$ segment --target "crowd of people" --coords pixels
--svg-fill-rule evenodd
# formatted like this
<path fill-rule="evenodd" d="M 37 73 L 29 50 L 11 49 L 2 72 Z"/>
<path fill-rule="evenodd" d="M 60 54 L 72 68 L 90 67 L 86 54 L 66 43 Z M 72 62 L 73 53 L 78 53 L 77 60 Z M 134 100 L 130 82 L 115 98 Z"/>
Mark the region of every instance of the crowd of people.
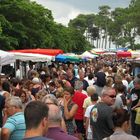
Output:
<path fill-rule="evenodd" d="M 140 138 L 140 73 L 135 77 L 132 76 L 132 68 L 130 63 L 123 59 L 118 59 L 111 56 L 99 56 L 97 59 L 83 63 L 76 64 L 72 63 L 64 64 L 53 64 L 50 66 L 42 68 L 37 70 L 32 67 L 28 72 L 26 78 L 21 79 L 18 77 L 11 78 L 4 76 L 0 76 L 0 116 L 1 138 L 3 140 L 45 140 L 49 139 L 60 140 L 103 140 L 101 139 L 108 140 L 136 140 Z"/>

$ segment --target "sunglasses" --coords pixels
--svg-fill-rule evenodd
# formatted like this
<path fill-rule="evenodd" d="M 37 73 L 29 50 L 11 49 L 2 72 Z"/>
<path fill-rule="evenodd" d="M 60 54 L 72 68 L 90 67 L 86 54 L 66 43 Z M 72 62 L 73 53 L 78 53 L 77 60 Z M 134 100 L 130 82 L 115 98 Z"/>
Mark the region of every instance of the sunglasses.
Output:
<path fill-rule="evenodd" d="M 116 98 L 116 95 L 107 95 L 111 98 Z"/>

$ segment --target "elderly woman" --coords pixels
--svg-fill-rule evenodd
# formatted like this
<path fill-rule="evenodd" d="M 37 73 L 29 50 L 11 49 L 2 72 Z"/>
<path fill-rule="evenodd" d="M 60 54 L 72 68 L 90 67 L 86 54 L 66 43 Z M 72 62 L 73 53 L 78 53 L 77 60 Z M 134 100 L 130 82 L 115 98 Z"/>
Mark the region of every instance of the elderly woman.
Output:
<path fill-rule="evenodd" d="M 58 102 L 56 97 L 52 94 L 47 94 L 47 95 L 43 97 L 42 102 L 46 103 L 48 105 L 54 104 L 54 105 L 58 106 Z M 66 133 L 67 129 L 65 123 L 63 118 L 62 118 L 61 123 L 61 127 Z"/>
<path fill-rule="evenodd" d="M 56 97 L 52 94 L 48 94 L 42 98 L 42 102 L 46 103 L 47 104 L 53 104 L 58 105 L 58 102 Z"/>

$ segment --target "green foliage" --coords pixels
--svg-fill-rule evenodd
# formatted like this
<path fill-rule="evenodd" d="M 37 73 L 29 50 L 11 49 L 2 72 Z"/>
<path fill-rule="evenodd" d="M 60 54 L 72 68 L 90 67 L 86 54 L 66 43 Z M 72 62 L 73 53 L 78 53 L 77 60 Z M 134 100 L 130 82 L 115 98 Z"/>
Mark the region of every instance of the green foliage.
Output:
<path fill-rule="evenodd" d="M 101 15 L 105 17 L 110 14 L 109 9 L 110 11 L 110 7 L 107 5 L 102 5 L 104 6 L 100 6 L 99 8 L 100 12 L 99 10 L 99 15 Z"/>
<path fill-rule="evenodd" d="M 133 23 L 135 27 L 136 29 L 137 27 L 137 32 L 139 36 L 140 34 L 140 1 L 138 0 L 132 0 L 129 8 L 130 12 L 130 18 Z"/>
<path fill-rule="evenodd" d="M 14 45 L 18 45 L 18 43 L 17 39 L 11 36 L 10 33 L 12 29 L 12 26 L 9 21 L 7 21 L 3 15 L 0 15 L 0 49 L 6 50 L 11 49 L 13 48 L 10 46 Z"/>
<path fill-rule="evenodd" d="M 81 33 L 88 31 L 87 32 L 87 39 L 95 40 L 98 42 L 101 42 L 102 40 L 102 46 L 99 46 L 106 48 L 107 44 L 111 44 L 106 42 L 109 41 L 113 43 L 118 47 L 118 46 L 122 47 L 126 47 L 128 46 L 132 49 L 136 48 L 135 47 L 135 39 L 137 35 L 140 35 L 140 0 L 132 0 L 128 8 L 116 8 L 116 9 L 112 11 L 109 9 L 111 9 L 108 5 L 104 5 L 99 7 L 99 12 L 96 14 L 84 15 L 80 15 L 78 16 L 74 19 L 70 21 L 69 26 L 80 29 Z M 97 46 L 98 48 L 98 43 L 97 44 L 96 48 Z"/>
<path fill-rule="evenodd" d="M 80 14 L 74 19 L 69 21 L 68 27 L 55 23 L 51 11 L 36 3 L 29 0 L 1 0 L 0 3 L 0 49 L 6 50 L 13 49 L 36 48 L 58 48 L 62 49 L 66 52 L 81 52 L 89 49 L 93 46 L 98 47 L 99 44 L 103 44 L 100 47 L 106 48 L 109 41 L 113 43 L 117 46 L 125 47 L 128 46 L 132 49 L 138 46 L 135 44 L 135 37 L 140 34 L 140 0 L 132 0 L 128 8 L 117 8 L 111 12 L 109 5 L 104 5 L 99 7 L 99 13 L 95 14 L 92 13 L 87 15 Z M 95 46 L 94 42 L 96 40 L 97 44 Z M 89 43 L 93 43 L 92 45 Z"/>
<path fill-rule="evenodd" d="M 4 0 L 0 1 L 0 49 L 7 50 L 12 49 L 16 49 L 37 48 L 58 48 L 62 49 L 67 52 L 68 51 L 76 50 L 83 43 L 80 51 L 86 49 L 88 45 L 89 46 L 84 37 L 83 34 L 79 33 L 75 34 L 72 32 L 78 32 L 74 29 L 66 27 L 65 27 L 60 24 L 55 23 L 53 19 L 51 11 L 38 4 L 34 2 L 30 2 L 30 0 Z M 80 40 L 79 42 L 74 38 L 78 38 Z"/>
<path fill-rule="evenodd" d="M 134 47 L 134 49 L 139 50 L 140 50 L 140 44 L 135 44 Z"/>
<path fill-rule="evenodd" d="M 79 30 L 83 35 L 84 33 L 87 25 L 86 24 L 86 15 L 80 14 L 78 17 L 73 20 L 70 20 L 69 25 L 68 23 L 69 27 Z"/>

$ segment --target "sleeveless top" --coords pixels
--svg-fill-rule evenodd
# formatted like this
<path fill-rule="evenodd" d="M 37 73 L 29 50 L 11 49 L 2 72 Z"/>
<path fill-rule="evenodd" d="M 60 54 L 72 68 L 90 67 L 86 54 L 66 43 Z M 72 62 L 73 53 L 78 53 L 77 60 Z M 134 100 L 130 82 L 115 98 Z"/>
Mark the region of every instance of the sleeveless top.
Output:
<path fill-rule="evenodd" d="M 65 118 L 64 113 L 64 106 L 61 106 L 61 108 L 63 116 L 66 126 L 68 134 L 72 135 L 76 132 L 75 131 L 74 118 L 68 119 Z M 68 106 L 68 107 L 69 112 L 72 108 L 74 104 L 75 105 L 74 101 L 73 103 L 72 101 Z"/>

